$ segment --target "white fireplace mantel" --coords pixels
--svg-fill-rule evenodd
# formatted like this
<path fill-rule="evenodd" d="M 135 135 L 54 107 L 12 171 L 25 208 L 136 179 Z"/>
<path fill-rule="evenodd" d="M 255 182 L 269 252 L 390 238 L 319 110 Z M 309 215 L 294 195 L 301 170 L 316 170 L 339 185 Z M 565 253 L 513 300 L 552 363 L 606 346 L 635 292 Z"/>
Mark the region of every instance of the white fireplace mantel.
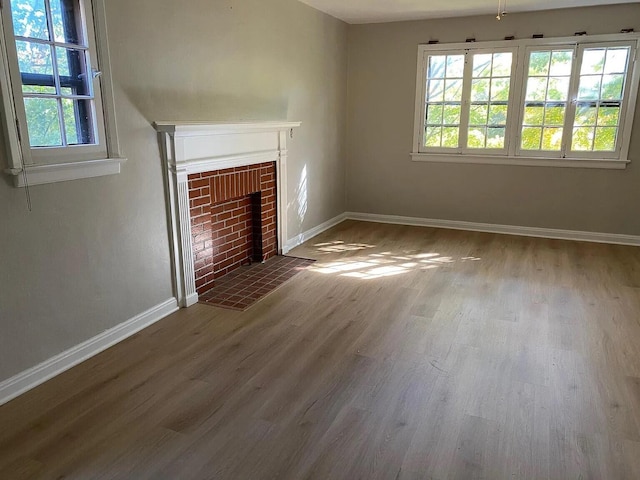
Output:
<path fill-rule="evenodd" d="M 181 306 L 186 307 L 195 304 L 198 300 L 195 283 L 190 214 L 188 175 L 192 174 L 276 161 L 278 242 L 278 253 L 282 253 L 282 247 L 287 238 L 287 221 L 286 216 L 287 194 L 286 188 L 287 140 L 293 133 L 293 129 L 300 126 L 301 122 L 214 123 L 157 121 L 153 124 L 159 134 L 163 160 L 166 170 L 166 190 L 168 202 L 168 215 L 170 223 L 172 263 L 175 293 Z"/>

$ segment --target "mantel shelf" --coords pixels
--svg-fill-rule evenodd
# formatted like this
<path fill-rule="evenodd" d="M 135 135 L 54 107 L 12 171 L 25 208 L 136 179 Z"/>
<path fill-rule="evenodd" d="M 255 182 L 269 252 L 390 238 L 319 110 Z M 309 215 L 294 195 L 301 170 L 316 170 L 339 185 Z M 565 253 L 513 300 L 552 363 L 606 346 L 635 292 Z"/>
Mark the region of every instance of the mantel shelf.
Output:
<path fill-rule="evenodd" d="M 153 126 L 158 132 L 170 134 L 176 136 L 220 135 L 246 133 L 259 132 L 273 132 L 290 130 L 301 126 L 301 122 L 276 121 L 266 122 L 237 122 L 233 123 L 225 122 L 192 122 L 170 121 L 156 121 Z"/>

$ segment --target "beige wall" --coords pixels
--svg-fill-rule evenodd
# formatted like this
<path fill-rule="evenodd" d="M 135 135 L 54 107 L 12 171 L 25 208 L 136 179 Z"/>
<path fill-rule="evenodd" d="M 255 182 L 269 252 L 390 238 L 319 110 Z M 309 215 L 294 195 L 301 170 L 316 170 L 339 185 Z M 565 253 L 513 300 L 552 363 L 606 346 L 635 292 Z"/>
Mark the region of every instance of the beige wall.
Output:
<path fill-rule="evenodd" d="M 120 175 L 32 187 L 33 213 L 27 212 L 23 190 L 13 188 L 5 177 L 0 180 L 0 381 L 34 365 L 148 309 L 172 296 L 162 174 L 156 135 L 150 123 L 155 120 L 301 120 L 303 124 L 290 145 L 289 198 L 307 198 L 306 208 L 294 202 L 289 207 L 289 236 L 293 236 L 345 211 L 344 148 L 346 86 L 347 25 L 293 0 L 106 0 L 119 132 L 123 152 L 129 159 Z M 306 170 L 306 183 L 300 180 Z"/>
<path fill-rule="evenodd" d="M 640 235 L 640 111 L 636 108 L 636 120 L 631 142 L 630 158 L 634 162 L 624 171 L 411 162 L 409 155 L 412 143 L 417 53 L 417 45 L 436 38 L 441 42 L 464 42 L 466 38 L 475 37 L 477 41 L 500 40 L 509 35 L 525 39 L 535 33 L 543 33 L 546 37 L 567 36 L 584 29 L 590 34 L 615 33 L 624 28 L 640 29 L 640 3 L 625 5 L 509 15 L 499 23 L 490 15 L 455 19 L 349 26 L 349 65 L 347 143 L 347 207 L 349 211 L 410 216 L 427 218 Z"/>

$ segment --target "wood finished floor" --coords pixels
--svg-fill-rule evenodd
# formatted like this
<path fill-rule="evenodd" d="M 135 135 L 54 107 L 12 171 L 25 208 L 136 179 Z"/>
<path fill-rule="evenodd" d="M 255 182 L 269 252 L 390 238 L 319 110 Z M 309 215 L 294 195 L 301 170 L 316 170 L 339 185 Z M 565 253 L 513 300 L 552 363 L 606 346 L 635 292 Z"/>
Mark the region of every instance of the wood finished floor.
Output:
<path fill-rule="evenodd" d="M 439 479 L 640 479 L 640 252 L 638 248 L 354 222 L 345 222 L 290 253 L 315 258 L 319 261 L 248 311 L 238 312 L 200 305 L 178 312 L 124 342 L 0 408 L 0 479 Z"/>

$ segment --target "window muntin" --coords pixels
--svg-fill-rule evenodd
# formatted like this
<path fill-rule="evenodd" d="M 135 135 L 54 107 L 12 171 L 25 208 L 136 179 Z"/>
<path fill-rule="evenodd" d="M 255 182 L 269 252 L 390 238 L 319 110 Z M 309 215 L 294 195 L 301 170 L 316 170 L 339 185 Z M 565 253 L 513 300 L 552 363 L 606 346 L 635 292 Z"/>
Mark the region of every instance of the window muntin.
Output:
<path fill-rule="evenodd" d="M 416 93 L 414 148 L 415 160 L 428 160 L 419 154 L 441 154 L 439 161 L 451 161 L 468 155 L 473 163 L 495 163 L 487 160 L 501 156 L 507 157 L 497 163 L 518 163 L 518 157 L 529 164 L 550 165 L 554 158 L 568 160 L 557 163 L 566 167 L 571 160 L 602 160 L 591 165 L 605 167 L 610 160 L 628 164 L 629 137 L 631 133 L 640 72 L 635 60 L 639 34 L 619 34 L 549 39 L 529 39 L 468 44 L 452 44 L 424 45 L 419 47 L 418 89 Z M 427 64 L 429 57 L 459 55 L 467 55 L 465 69 L 460 124 L 429 123 L 427 90 L 429 69 Z M 500 52 L 513 51 L 507 117 L 503 124 L 492 124 L 487 105 L 482 105 L 480 95 L 487 95 L 486 90 L 472 99 L 471 81 L 482 79 L 479 66 L 473 74 L 473 60 L 476 55 Z M 458 127 L 458 147 L 428 146 L 424 140 L 427 126 L 454 127 L 449 135 L 454 138 Z M 483 148 L 474 148 L 475 144 L 482 147 L 483 134 L 491 126 L 503 127 L 505 133 L 504 148 L 491 149 L 486 139 Z M 588 58 L 598 53 L 601 65 Z M 530 73 L 530 56 L 537 52 L 541 58 L 534 57 Z M 487 114 L 487 124 L 479 120 Z M 588 166 L 583 162 L 576 162 L 576 166 Z M 473 127 L 479 127 L 480 133 L 473 131 Z M 607 53 L 611 59 L 606 67 Z"/>
<path fill-rule="evenodd" d="M 22 134 L 22 155 L 24 164 L 54 164 L 72 161 L 108 158 L 102 103 L 101 86 L 96 69 L 92 69 L 92 60 L 96 58 L 94 27 L 90 0 L 8 0 L 3 12 L 7 52 L 10 66 L 9 71 L 13 88 L 15 111 Z"/>

